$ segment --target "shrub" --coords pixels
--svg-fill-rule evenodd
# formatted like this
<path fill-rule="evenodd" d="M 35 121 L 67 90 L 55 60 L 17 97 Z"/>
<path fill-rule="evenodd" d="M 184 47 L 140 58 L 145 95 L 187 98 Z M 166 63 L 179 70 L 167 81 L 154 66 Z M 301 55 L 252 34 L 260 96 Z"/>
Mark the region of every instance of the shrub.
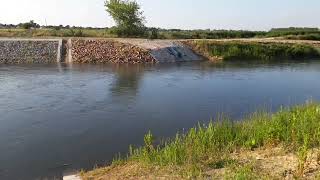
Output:
<path fill-rule="evenodd" d="M 30 22 L 22 23 L 21 22 L 18 26 L 24 29 L 39 28 L 40 28 L 40 25 L 36 23 L 32 20 Z"/>

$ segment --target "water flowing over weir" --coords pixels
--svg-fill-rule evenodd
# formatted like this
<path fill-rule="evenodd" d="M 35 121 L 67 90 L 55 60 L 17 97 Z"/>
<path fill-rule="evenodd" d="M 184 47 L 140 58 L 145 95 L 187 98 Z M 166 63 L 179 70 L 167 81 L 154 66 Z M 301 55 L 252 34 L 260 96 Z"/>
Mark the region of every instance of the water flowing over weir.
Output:
<path fill-rule="evenodd" d="M 195 53 L 188 47 L 182 43 L 177 41 L 167 40 L 152 40 L 130 39 L 131 40 L 124 39 L 120 39 L 119 42 L 129 43 L 140 47 L 149 50 L 154 59 L 161 63 L 166 62 L 179 62 L 192 61 L 196 61 L 203 60 L 203 57 L 202 57 Z"/>

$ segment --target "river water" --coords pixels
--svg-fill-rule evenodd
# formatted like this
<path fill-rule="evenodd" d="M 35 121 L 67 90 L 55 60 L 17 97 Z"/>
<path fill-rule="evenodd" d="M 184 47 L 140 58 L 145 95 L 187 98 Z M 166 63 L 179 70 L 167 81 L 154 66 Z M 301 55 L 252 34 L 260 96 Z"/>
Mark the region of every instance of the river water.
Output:
<path fill-rule="evenodd" d="M 259 64 L 233 63 L 216 65 L 204 62 L 158 65 L 68 65 L 64 64 L 40 65 L 0 65 L 0 179 L 27 179 L 60 178 L 65 174 L 75 170 L 92 168 L 96 165 L 102 165 L 110 162 L 117 153 L 126 153 L 130 144 L 141 145 L 143 141 L 143 135 L 150 130 L 158 137 L 171 137 L 178 131 L 192 127 L 199 122 L 206 122 L 222 113 L 238 120 L 245 116 L 249 113 L 261 109 L 275 111 L 281 106 L 293 105 L 303 103 L 309 100 L 320 100 L 320 63 L 316 61 L 303 62 L 305 63 Z"/>

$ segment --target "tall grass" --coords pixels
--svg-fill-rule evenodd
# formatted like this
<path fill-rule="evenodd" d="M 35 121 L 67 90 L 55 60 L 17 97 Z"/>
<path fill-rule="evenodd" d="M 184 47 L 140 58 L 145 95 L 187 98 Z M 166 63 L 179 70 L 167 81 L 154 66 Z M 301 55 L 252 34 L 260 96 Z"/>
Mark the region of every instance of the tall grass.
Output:
<path fill-rule="evenodd" d="M 190 41 L 186 43 L 196 51 L 207 56 L 220 58 L 224 60 L 262 60 L 266 61 L 275 60 L 289 60 L 311 58 L 320 57 L 318 50 L 311 46 L 299 44 L 293 44 L 271 43 L 243 42 L 235 41 L 229 41 L 221 42 L 213 41 L 200 40 L 196 41 Z"/>
<path fill-rule="evenodd" d="M 250 150 L 267 145 L 274 146 L 281 144 L 289 150 L 296 152 L 301 155 L 301 166 L 303 166 L 303 160 L 306 151 L 312 148 L 320 146 L 320 104 L 308 103 L 305 105 L 288 108 L 283 108 L 278 112 L 274 114 L 266 113 L 262 112 L 253 114 L 244 120 L 235 122 L 225 118 L 220 118 L 205 125 L 200 124 L 185 133 L 179 133 L 173 138 L 157 145 L 154 144 L 154 136 L 149 132 L 145 137 L 145 146 L 140 148 L 135 149 L 131 147 L 128 161 L 138 161 L 152 165 L 163 166 L 169 166 L 176 165 L 182 167 L 191 167 L 199 172 L 204 168 L 213 164 L 218 165 L 222 158 L 226 158 L 232 152 L 240 148 L 244 148 Z"/>

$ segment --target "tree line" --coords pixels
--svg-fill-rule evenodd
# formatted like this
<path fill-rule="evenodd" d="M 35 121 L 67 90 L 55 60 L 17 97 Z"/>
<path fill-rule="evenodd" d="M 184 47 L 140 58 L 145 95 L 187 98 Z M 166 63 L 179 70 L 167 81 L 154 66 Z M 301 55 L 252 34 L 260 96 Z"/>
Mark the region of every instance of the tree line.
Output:
<path fill-rule="evenodd" d="M 84 36 L 83 30 L 105 30 L 105 34 L 113 34 L 117 37 L 134 37 L 156 39 L 207 39 L 240 38 L 267 37 L 287 37 L 292 39 L 297 38 L 303 39 L 304 38 L 320 39 L 320 32 L 318 28 L 299 28 L 295 27 L 285 28 L 275 28 L 268 31 L 263 31 L 219 30 L 212 30 L 208 29 L 204 30 L 193 30 L 171 29 L 165 29 L 152 27 L 148 27 L 145 25 L 146 21 L 140 6 L 135 0 L 106 0 L 104 5 L 107 13 L 112 17 L 116 24 L 116 26 L 108 28 L 109 27 L 102 28 L 84 27 L 65 25 L 67 26 L 61 25 L 56 26 L 52 25 L 41 26 L 32 20 L 24 23 L 20 23 L 16 25 L 10 24 L 0 24 L 0 29 L 10 29 L 14 28 L 29 29 L 51 29 L 55 31 L 64 30 L 66 29 L 70 31 L 70 35 Z"/>

